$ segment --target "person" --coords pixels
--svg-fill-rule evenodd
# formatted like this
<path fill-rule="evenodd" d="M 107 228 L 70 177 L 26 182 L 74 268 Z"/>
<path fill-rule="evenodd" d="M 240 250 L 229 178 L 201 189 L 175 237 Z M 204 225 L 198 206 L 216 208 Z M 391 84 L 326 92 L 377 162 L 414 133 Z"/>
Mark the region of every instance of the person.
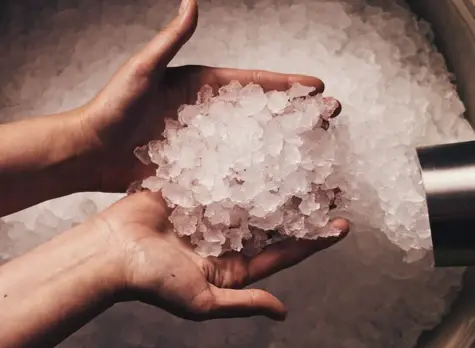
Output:
<path fill-rule="evenodd" d="M 0 347 L 46 347 L 56 345 L 93 318 L 117 303 L 128 301 L 140 301 L 160 308 L 182 318 L 199 321 L 217 318 L 246 317 L 261 315 L 281 321 L 287 316 L 284 304 L 264 290 L 244 288 L 255 282 L 300 262 L 316 252 L 332 245 L 346 235 L 349 229 L 347 220 L 337 219 L 330 223 L 344 232 L 340 236 L 309 241 L 287 240 L 271 246 L 252 258 L 233 252 L 217 257 L 202 258 L 194 252 L 189 241 L 178 237 L 173 231 L 168 220 L 169 210 L 159 192 L 142 191 L 128 196 L 97 215 L 0 267 Z M 203 84 L 210 84 L 215 90 L 233 80 L 258 83 L 266 90 L 286 90 L 293 82 L 315 87 L 319 93 L 325 88 L 321 80 L 314 77 L 201 66 L 166 67 L 192 34 L 197 26 L 198 9 L 196 0 L 183 0 L 178 16 L 142 49 L 125 63 L 92 101 L 71 111 L 0 125 L 0 216 L 6 215 L 50 199 L 82 191 L 124 192 L 129 183 L 147 177 L 155 169 L 144 165 L 132 155 L 135 148 L 161 136 L 165 117 L 173 117 L 180 104 L 195 102 L 196 93 Z"/>

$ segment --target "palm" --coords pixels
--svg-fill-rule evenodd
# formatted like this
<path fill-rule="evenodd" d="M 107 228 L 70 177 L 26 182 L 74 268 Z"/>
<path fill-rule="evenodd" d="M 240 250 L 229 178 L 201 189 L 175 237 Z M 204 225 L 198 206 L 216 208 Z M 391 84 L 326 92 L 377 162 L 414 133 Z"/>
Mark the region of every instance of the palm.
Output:
<path fill-rule="evenodd" d="M 203 258 L 195 253 L 188 239 L 180 238 L 174 232 L 168 220 L 169 210 L 160 194 L 144 191 L 127 197 L 103 212 L 100 216 L 113 240 L 126 250 L 124 262 L 127 266 L 125 276 L 125 298 L 133 298 L 163 308 L 176 315 L 186 318 L 200 320 L 212 317 L 233 316 L 247 316 L 251 313 L 263 312 L 272 317 L 279 318 L 283 311 L 282 305 L 275 297 L 261 290 L 238 290 L 254 282 L 298 263 L 312 254 L 335 243 L 340 238 L 331 238 L 312 241 L 301 241 L 289 240 L 272 246 L 253 258 L 248 258 L 236 252 L 231 252 L 218 257 Z M 334 224 L 346 233 L 348 226 L 345 220 L 335 220 Z"/>
<path fill-rule="evenodd" d="M 229 254 L 222 257 L 205 259 L 194 253 L 192 248 L 185 239 L 181 239 L 172 232 L 160 232 L 149 228 L 141 231 L 137 229 L 133 231 L 129 231 L 130 235 L 147 234 L 136 245 L 137 249 L 142 257 L 137 257 L 133 265 L 133 271 L 129 283 L 134 285 L 129 289 L 131 297 L 164 309 L 180 317 L 197 320 L 206 319 L 208 312 L 212 309 L 215 289 L 222 288 L 229 288 L 236 289 L 244 287 L 249 276 L 246 259 L 242 255 L 235 253 Z"/>

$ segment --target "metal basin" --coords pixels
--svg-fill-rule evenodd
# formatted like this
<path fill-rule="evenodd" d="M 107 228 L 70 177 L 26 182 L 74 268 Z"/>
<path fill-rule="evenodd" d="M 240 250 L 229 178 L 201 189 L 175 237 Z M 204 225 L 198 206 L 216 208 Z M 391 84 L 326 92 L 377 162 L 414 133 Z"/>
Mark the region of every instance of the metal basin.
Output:
<path fill-rule="evenodd" d="M 435 33 L 435 42 L 439 49 L 445 56 L 449 69 L 454 73 L 459 93 L 467 108 L 466 117 L 474 129 L 475 127 L 475 0 L 409 0 L 408 2 L 414 12 L 429 22 L 432 26 Z M 475 348 L 475 267 L 467 269 L 463 279 L 463 289 L 449 311 L 437 327 L 421 336 L 416 348 Z"/>

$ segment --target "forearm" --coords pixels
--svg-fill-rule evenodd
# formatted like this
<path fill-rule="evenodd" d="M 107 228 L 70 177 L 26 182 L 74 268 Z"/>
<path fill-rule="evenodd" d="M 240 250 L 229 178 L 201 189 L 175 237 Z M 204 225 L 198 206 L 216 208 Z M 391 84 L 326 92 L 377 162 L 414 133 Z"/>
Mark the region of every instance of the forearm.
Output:
<path fill-rule="evenodd" d="M 26 254 L 0 267 L 0 347 L 51 347 L 59 343 L 86 323 L 113 304 L 114 292 L 120 282 L 117 257 L 109 251 L 106 244 L 91 224 L 84 224 L 64 233 Z"/>
<path fill-rule="evenodd" d="M 0 217 L 9 214 L 50 199 L 81 191 L 89 191 L 94 189 L 98 174 L 87 170 L 94 170 L 92 163 L 95 157 L 90 140 L 86 138 L 81 128 L 81 108 L 60 114 L 41 117 L 0 125 L 0 189 L 2 199 L 0 201 Z"/>

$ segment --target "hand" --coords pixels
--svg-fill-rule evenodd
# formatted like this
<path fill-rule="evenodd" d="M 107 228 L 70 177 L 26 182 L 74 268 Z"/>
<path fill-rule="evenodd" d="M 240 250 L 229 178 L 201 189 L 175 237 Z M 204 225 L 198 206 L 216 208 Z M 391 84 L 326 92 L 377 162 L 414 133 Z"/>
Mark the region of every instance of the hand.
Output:
<path fill-rule="evenodd" d="M 307 76 L 282 74 L 260 71 L 214 68 L 202 66 L 187 66 L 167 68 L 168 64 L 184 44 L 192 35 L 197 25 L 198 11 L 196 0 L 189 0 L 188 3 L 166 29 L 161 32 L 147 45 L 122 66 L 96 98 L 82 108 L 82 126 L 86 137 L 100 155 L 99 161 L 100 171 L 97 190 L 112 192 L 124 192 L 131 182 L 143 179 L 154 172 L 153 166 L 147 167 L 137 160 L 133 154 L 134 148 L 147 144 L 150 140 L 160 139 L 164 126 L 164 119 L 168 117 L 176 117 L 177 108 L 182 104 L 195 104 L 198 90 L 205 84 L 212 86 L 215 92 L 220 87 L 227 84 L 232 80 L 239 80 L 243 85 L 252 82 L 259 84 L 266 90 L 286 90 L 295 82 L 315 87 L 317 92 L 323 92 L 324 85 L 319 79 Z"/>
<path fill-rule="evenodd" d="M 330 222 L 342 231 L 341 236 L 314 240 L 288 240 L 269 246 L 262 252 L 252 258 L 248 258 L 237 252 L 230 252 L 218 257 L 203 258 L 193 251 L 193 247 L 188 240 L 177 236 L 168 222 L 168 210 L 165 202 L 159 193 L 144 191 L 126 197 L 93 219 L 103 235 L 107 236 L 110 250 L 120 250 L 122 267 L 119 296 L 120 300 L 138 300 L 161 308 L 179 317 L 200 321 L 206 319 L 263 315 L 276 320 L 283 320 L 287 314 L 284 305 L 276 298 L 266 291 L 254 289 L 237 290 L 286 268 L 293 266 L 318 251 L 326 248 L 343 238 L 348 233 L 348 223 L 341 219 Z"/>

